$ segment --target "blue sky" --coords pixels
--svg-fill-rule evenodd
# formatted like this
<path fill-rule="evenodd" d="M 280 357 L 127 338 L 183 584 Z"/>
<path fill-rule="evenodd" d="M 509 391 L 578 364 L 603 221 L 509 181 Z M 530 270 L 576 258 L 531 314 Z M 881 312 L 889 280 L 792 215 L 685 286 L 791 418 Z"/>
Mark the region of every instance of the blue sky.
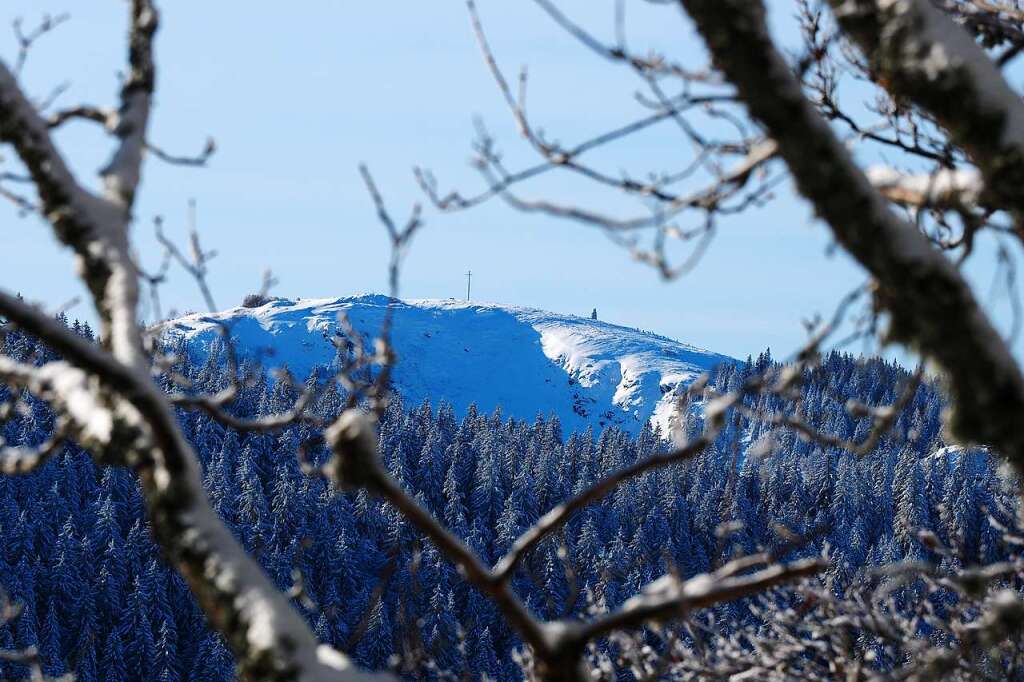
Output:
<path fill-rule="evenodd" d="M 158 39 L 158 96 L 150 139 L 175 154 L 196 153 L 210 134 L 220 146 L 208 169 L 194 170 L 148 161 L 134 232 L 144 260 L 155 266 L 160 254 L 151 236 L 153 216 L 164 215 L 168 234 L 184 238 L 188 198 L 198 201 L 199 225 L 205 246 L 218 251 L 210 277 L 219 307 L 230 307 L 259 285 L 262 271 L 269 266 L 280 280 L 274 294 L 306 298 L 385 290 L 386 243 L 356 169 L 367 161 L 395 214 L 404 216 L 414 201 L 423 201 L 409 170 L 417 164 L 432 168 L 444 187 L 477 188 L 481 181 L 468 164 L 474 114 L 484 118 L 512 166 L 535 160 L 521 141 L 480 58 L 462 2 L 305 2 L 274 10 L 262 3 L 162 2 L 163 20 Z M 724 223 L 705 258 L 691 275 L 668 285 L 590 228 L 515 212 L 497 203 L 465 213 L 441 215 L 426 207 L 426 223 L 405 264 L 402 294 L 409 297 L 462 297 L 467 269 L 474 271 L 474 298 L 586 315 L 596 306 L 602 319 L 655 331 L 733 356 L 755 354 L 768 345 L 780 356 L 803 340 L 802 318 L 829 312 L 837 299 L 864 278 L 844 254 L 827 255 L 829 236 L 785 185 L 772 205 Z M 478 0 L 497 58 L 512 75 L 522 63 L 530 66 L 530 112 L 554 138 L 570 143 L 632 119 L 641 111 L 631 98 L 638 84 L 627 72 L 599 60 L 554 26 L 533 3 Z M 71 85 L 59 103 L 113 104 L 124 55 L 125 3 L 11 0 L 0 13 L 0 26 L 21 15 L 30 26 L 45 12 L 69 11 L 72 19 L 33 49 L 24 76 L 30 92 L 39 96 L 65 80 Z M 55 307 L 79 293 L 70 258 L 40 221 L 3 206 L 0 286 Z M 677 9 L 629 3 L 632 44 L 665 47 L 679 58 L 700 60 L 701 48 Z M 91 183 L 109 153 L 109 143 L 97 130 L 74 124 L 58 136 L 73 166 Z M 603 159 L 634 171 L 665 166 L 682 139 L 661 133 L 649 135 Z M 602 0 L 570 0 L 560 6 L 597 32 L 611 37 L 613 3 Z M 181 311 L 201 308 L 201 297 L 184 274 L 177 272 L 163 292 L 165 305 Z M 580 204 L 602 200 L 596 188 L 560 179 L 534 188 Z M 773 5 L 773 18 L 784 42 L 792 42 L 786 2 Z M 973 270 L 985 294 L 994 263 L 990 254 L 981 254 Z M 0 52 L 10 61 L 17 50 L 13 36 L 0 37 Z M 89 317 L 81 305 L 71 314 Z"/>

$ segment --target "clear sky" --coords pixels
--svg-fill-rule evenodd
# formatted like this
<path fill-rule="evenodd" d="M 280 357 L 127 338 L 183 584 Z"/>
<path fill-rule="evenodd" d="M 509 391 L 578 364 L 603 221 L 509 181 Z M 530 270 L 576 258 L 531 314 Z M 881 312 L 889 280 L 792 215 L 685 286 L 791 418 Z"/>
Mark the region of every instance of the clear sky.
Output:
<path fill-rule="evenodd" d="M 480 178 L 468 165 L 473 115 L 483 116 L 512 165 L 535 160 L 520 140 L 481 59 L 461 0 L 426 2 L 310 1 L 290 4 L 165 0 L 158 42 L 158 95 L 150 139 L 171 153 L 197 153 L 209 134 L 220 147 L 207 169 L 170 167 L 153 158 L 148 161 L 135 229 L 143 259 L 155 267 L 160 255 L 151 235 L 153 216 L 164 215 L 169 235 L 184 239 L 188 198 L 195 198 L 204 245 L 219 252 L 210 274 L 218 306 L 227 308 L 258 287 L 262 271 L 269 266 L 281 282 L 272 293 L 292 297 L 322 297 L 385 290 L 386 243 L 356 169 L 359 162 L 368 162 L 394 213 L 403 216 L 421 198 L 410 171 L 416 163 L 433 169 L 444 187 L 479 188 Z M 515 212 L 498 203 L 461 214 L 441 215 L 426 207 L 426 225 L 407 258 L 401 294 L 410 297 L 463 297 L 466 270 L 472 268 L 474 299 L 583 314 L 596 307 L 602 319 L 655 331 L 741 358 L 769 346 L 780 356 L 805 338 L 800 321 L 818 312 L 828 313 L 838 298 L 864 278 L 843 254 L 828 255 L 828 234 L 786 185 L 770 206 L 725 223 L 701 264 L 688 277 L 668 285 L 593 230 L 574 224 Z M 530 66 L 530 110 L 551 136 L 568 144 L 627 121 L 641 112 L 631 97 L 639 83 L 624 70 L 602 62 L 557 28 L 532 2 L 478 0 L 498 60 L 513 75 L 522 63 Z M 70 12 L 71 20 L 40 42 L 30 55 L 24 76 L 31 94 L 44 95 L 62 81 L 71 83 L 58 105 L 85 102 L 112 106 L 124 57 L 125 1 L 8 0 L 0 12 L 0 26 L 21 15 L 30 26 L 45 12 Z M 18 218 L 15 211 L 1 206 L 0 286 L 55 307 L 79 293 L 70 259 L 37 218 Z M 677 8 L 631 2 L 629 27 L 632 44 L 668 47 L 677 58 L 701 60 L 701 48 Z M 58 136 L 76 170 L 91 182 L 109 154 L 109 140 L 86 124 L 75 124 Z M 607 159 L 633 171 L 666 167 L 675 149 L 687 151 L 680 136 L 646 135 Z M 612 1 L 569 0 L 560 6 L 604 36 L 612 36 Z M 202 308 L 200 296 L 186 276 L 177 271 L 164 291 L 165 305 L 181 310 Z M 559 181 L 544 184 L 551 196 L 582 204 L 600 198 L 595 187 Z M 793 39 L 786 25 L 789 3 L 778 2 L 772 16 L 784 41 Z M 986 293 L 994 259 L 983 253 L 974 269 Z M 12 34 L 0 33 L 0 53 L 10 62 L 18 50 Z M 82 305 L 70 314 L 90 317 Z"/>

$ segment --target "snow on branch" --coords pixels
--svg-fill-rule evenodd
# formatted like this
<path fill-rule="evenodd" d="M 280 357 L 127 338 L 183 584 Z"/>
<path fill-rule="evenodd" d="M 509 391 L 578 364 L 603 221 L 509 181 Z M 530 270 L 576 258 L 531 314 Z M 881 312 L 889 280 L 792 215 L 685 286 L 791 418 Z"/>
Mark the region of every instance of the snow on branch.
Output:
<path fill-rule="evenodd" d="M 680 618 L 690 611 L 751 595 L 819 573 L 826 567 L 826 561 L 813 558 L 795 561 L 789 564 L 777 563 L 752 573 L 737 575 L 737 566 L 747 567 L 752 561 L 731 562 L 717 571 L 697 575 L 686 580 L 672 574 L 665 575 L 644 587 L 641 593 L 625 601 L 620 609 L 582 626 L 576 636 L 587 642 L 616 630 L 640 626 L 649 622 Z M 772 559 L 766 555 L 755 555 L 755 559 L 768 563 Z"/>
<path fill-rule="evenodd" d="M 1024 195 L 1019 191 L 1024 182 L 1024 104 L 1019 93 L 1010 86 L 997 66 L 964 28 L 959 26 L 930 0 L 829 0 L 839 24 L 864 52 L 875 79 L 895 96 L 910 101 L 929 115 L 949 133 L 952 142 L 963 149 L 977 165 L 984 177 L 987 190 L 998 207 L 1012 212 L 1018 224 L 1024 219 Z"/>
<path fill-rule="evenodd" d="M 583 625 L 573 620 L 541 622 L 512 589 L 511 579 L 522 558 L 541 541 L 559 529 L 580 510 L 607 495 L 619 485 L 641 475 L 699 455 L 713 443 L 725 422 L 726 411 L 750 394 L 766 388 L 762 376 L 749 377 L 737 391 L 710 400 L 704 410 L 704 430 L 699 437 L 665 453 L 657 454 L 606 476 L 546 514 L 514 541 L 510 550 L 491 568 L 487 568 L 471 548 L 405 490 L 384 467 L 379 451 L 376 424 L 388 383 L 379 377 L 387 377 L 397 358 L 389 350 L 390 318 L 385 318 L 377 344 L 381 349 L 370 359 L 382 369 L 371 387 L 359 386 L 373 398 L 368 411 L 352 402 L 322 434 L 333 455 L 320 471 L 342 491 L 364 490 L 385 500 L 435 545 L 439 552 L 457 566 L 467 581 L 489 597 L 532 651 L 544 680 L 583 680 L 582 657 L 587 642 L 614 628 L 642 626 L 649 611 L 641 608 L 631 609 L 628 617 L 616 614 Z M 757 590 L 820 571 L 824 565 L 822 561 L 803 562 L 789 566 L 771 566 L 752 576 L 734 577 L 742 570 L 770 562 L 765 555 L 756 555 L 732 562 L 712 576 L 706 576 L 691 585 L 682 593 L 661 601 L 657 614 L 668 616 L 750 594 Z M 360 169 L 380 219 L 392 243 L 390 278 L 392 295 L 397 292 L 401 251 L 419 225 L 419 209 L 415 208 L 405 228 L 399 230 L 367 168 Z M 811 338 L 808 346 L 816 346 L 832 327 Z M 690 386 L 695 394 L 706 388 L 706 378 Z M 814 355 L 809 347 L 800 352 L 801 359 Z M 361 344 L 356 353 L 359 358 L 368 357 Z"/>
<path fill-rule="evenodd" d="M 109 198 L 119 200 L 126 209 L 130 210 L 141 175 L 142 160 L 146 145 L 146 132 L 149 121 L 156 76 L 153 51 L 153 41 L 158 25 L 158 12 L 150 0 L 132 0 L 129 34 L 129 69 L 121 88 L 121 99 L 116 126 L 112 132 L 121 141 L 113 156 L 101 173 Z"/>
<path fill-rule="evenodd" d="M 49 116 L 46 120 L 48 128 L 57 128 L 72 120 L 82 120 L 100 124 L 109 131 L 113 131 L 116 127 L 119 119 L 117 111 L 112 109 L 103 109 L 98 107 L 86 105 L 81 105 L 70 108 L 59 110 Z"/>
<path fill-rule="evenodd" d="M 0 63 L 0 140 L 12 145 L 26 168 L 39 196 L 39 212 L 51 223 L 58 238 L 75 251 L 84 282 L 91 291 L 101 319 L 103 340 L 122 357 L 141 370 L 144 364 L 140 348 L 134 340 L 136 333 L 135 307 L 137 302 L 137 284 L 127 242 L 127 222 L 130 216 L 124 207 L 118 207 L 84 189 L 73 175 L 51 138 L 48 124 L 29 101 L 6 64 Z"/>
<path fill-rule="evenodd" d="M 0 447 L 0 474 L 9 475 L 16 475 L 30 472 L 40 467 L 61 451 L 65 438 L 66 424 L 59 423 L 50 437 L 43 443 L 36 447 L 21 446 L 17 447 Z M 4 370 L 0 369 L 0 374 Z"/>
<path fill-rule="evenodd" d="M 2 465 L 10 473 L 22 473 L 30 470 L 53 451 L 67 432 L 84 446 L 105 455 L 111 452 L 115 437 L 115 416 L 113 410 L 104 403 L 98 390 L 98 382 L 89 374 L 62 361 L 49 362 L 40 367 L 25 365 L 0 356 L 0 382 L 28 390 L 51 404 L 60 416 L 60 425 L 49 443 L 42 446 L 36 451 L 5 453 L 13 460 Z M 114 458 L 113 463 L 126 464 L 124 460 Z"/>
<path fill-rule="evenodd" d="M 980 173 L 973 169 L 941 169 L 929 174 L 906 174 L 885 166 L 873 166 L 866 169 L 865 173 L 869 181 L 881 194 L 894 203 L 910 207 L 967 210 L 979 207 L 984 189 L 984 184 Z"/>
<path fill-rule="evenodd" d="M 893 213 L 880 193 L 873 187 L 825 121 L 804 96 L 801 85 L 769 36 L 763 3 L 749 0 L 682 0 L 724 75 L 734 84 L 753 117 L 764 125 L 793 175 L 799 190 L 828 224 L 839 243 L 875 277 L 875 304 L 890 315 L 888 339 L 910 345 L 944 369 L 955 403 L 948 422 L 954 435 L 966 441 L 990 444 L 1008 458 L 1020 471 L 1024 471 L 1024 434 L 1019 427 L 1020 414 L 1024 414 L 1024 378 L 1008 347 L 978 304 L 971 289 L 958 270 L 914 226 Z M 898 1 L 883 4 L 904 6 L 908 3 Z"/>
<path fill-rule="evenodd" d="M 154 382 L 138 316 L 140 269 L 133 256 L 128 233 L 146 149 L 171 162 L 186 162 L 147 145 L 146 136 L 157 74 L 152 50 L 159 17 L 151 0 L 131 0 L 128 67 L 117 112 L 88 106 L 68 108 L 44 120 L 22 93 L 11 71 L 0 63 L 0 139 L 15 147 L 39 193 L 41 210 L 63 242 L 74 250 L 103 326 L 100 345 L 91 344 L 16 298 L 0 293 L 0 314 L 59 353 L 63 359 L 37 368 L 0 357 L 0 381 L 31 391 L 54 406 L 60 418 L 53 438 L 36 451 L 11 452 L 9 469 L 24 470 L 42 461 L 65 436 L 78 440 L 99 462 L 131 465 L 139 476 L 155 537 L 166 557 L 186 579 L 212 626 L 222 633 L 237 659 L 242 677 L 300 681 L 388 679 L 356 671 L 345 655 L 319 644 L 299 614 L 220 521 L 203 490 L 197 458 L 181 432 L 172 408 L 202 409 L 235 429 L 264 431 L 302 420 L 316 394 L 303 391 L 289 411 L 255 423 L 235 419 L 227 411 L 239 384 L 209 396 L 164 395 Z M 554 168 L 563 168 L 632 195 L 661 201 L 663 217 L 693 208 L 706 218 L 694 235 L 710 235 L 714 214 L 741 210 L 767 197 L 775 181 L 759 173 L 776 157 L 787 161 L 801 187 L 833 227 L 839 241 L 867 266 L 883 286 L 878 299 L 893 315 L 897 336 L 916 342 L 947 367 L 959 393 L 971 392 L 966 434 L 994 442 L 1024 468 L 1024 435 L 1015 435 L 1024 389 L 1019 373 L 954 268 L 931 249 L 924 237 L 896 217 L 801 96 L 798 85 L 767 37 L 759 4 L 746 0 L 687 1 L 723 70 L 771 135 L 741 131 L 733 143 L 705 141 L 680 115 L 689 107 L 736 101 L 734 92 L 666 98 L 657 76 L 700 82 L 706 78 L 654 58 L 631 57 L 624 45 L 608 49 L 559 14 L 554 18 L 603 57 L 630 65 L 652 88 L 654 114 L 569 148 L 550 142 L 534 131 L 525 111 L 525 75 L 515 97 L 496 64 L 469 3 L 483 52 L 523 134 L 542 157 L 542 165 L 508 173 L 488 136 L 481 135 L 479 166 L 490 186 L 475 197 L 440 196 L 430 176 L 419 174 L 425 191 L 440 206 L 466 207 L 499 196 L 522 208 L 585 220 L 614 233 L 655 226 L 659 239 L 647 256 L 665 272 L 673 272 L 661 252 L 665 236 L 692 235 L 656 219 L 625 223 L 556 202 L 523 202 L 509 191 L 514 184 Z M 812 574 L 823 568 L 819 559 L 786 564 L 759 553 L 687 580 L 667 575 L 615 611 L 587 621 L 540 622 L 511 588 L 511 578 L 525 555 L 577 513 L 625 481 L 700 454 L 714 442 L 729 410 L 748 393 L 767 388 L 758 376 L 740 390 L 705 402 L 703 432 L 692 441 L 613 473 L 550 511 L 515 541 L 492 569 L 396 482 L 381 463 L 373 421 L 387 406 L 388 378 L 396 359 L 389 340 L 390 307 L 377 344 L 369 350 L 354 333 L 355 359 L 345 359 L 337 379 L 352 390 L 345 411 L 322 433 L 333 454 L 322 472 L 343 489 L 363 489 L 386 500 L 460 568 L 467 581 L 489 597 L 536 655 L 547 680 L 580 680 L 582 651 L 588 642 L 615 629 L 678 616 Z M 578 160 L 588 151 L 661 122 L 674 120 L 697 150 L 694 161 L 673 176 L 648 182 L 618 179 Z M 52 142 L 50 130 L 76 118 L 100 124 L 117 140 L 116 152 L 101 172 L 105 192 L 100 197 L 81 189 Z M 397 295 L 400 261 L 422 222 L 417 206 L 403 226 L 395 222 L 367 168 L 361 174 L 391 244 L 389 279 L 392 297 Z M 164 238 L 166 253 L 196 279 L 211 308 L 214 300 L 205 284 L 207 254 L 193 231 L 191 260 Z M 702 169 L 712 177 L 708 186 L 694 193 L 670 192 L 665 187 Z M 871 412 L 877 428 L 890 428 L 899 409 Z M 381 368 L 373 382 L 357 383 L 353 371 L 374 364 Z M 1001 410 L 995 431 L 977 426 L 977 414 Z M 706 166 L 711 153 L 739 158 L 731 167 Z M 371 414 L 355 404 L 368 397 Z M 959 369 L 962 354 L 968 354 L 970 367 Z M 959 319 L 966 329 L 949 329 Z"/>

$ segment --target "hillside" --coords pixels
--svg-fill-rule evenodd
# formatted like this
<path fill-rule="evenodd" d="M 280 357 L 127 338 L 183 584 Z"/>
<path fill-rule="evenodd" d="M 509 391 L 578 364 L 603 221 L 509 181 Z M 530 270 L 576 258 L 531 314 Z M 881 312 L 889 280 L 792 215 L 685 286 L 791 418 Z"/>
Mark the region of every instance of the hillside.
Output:
<path fill-rule="evenodd" d="M 333 299 L 275 300 L 257 308 L 236 308 L 217 314 L 194 314 L 165 323 L 164 332 L 168 338 L 185 338 L 192 353 L 204 353 L 219 336 L 215 323 L 228 324 L 242 357 L 261 358 L 269 365 L 285 365 L 299 377 L 306 377 L 314 367 L 331 365 L 336 352 L 329 338 L 338 332 L 338 314 L 343 310 L 356 330 L 369 339 L 377 333 L 389 302 L 394 304 L 393 342 L 399 361 L 394 373 L 395 386 L 408 404 L 446 400 L 461 414 L 472 402 L 485 412 L 500 407 L 506 415 L 529 419 L 540 413 L 557 415 L 567 431 L 613 425 L 635 433 L 646 420 L 667 429 L 679 391 L 704 371 L 731 358 L 650 333 L 597 320 L 527 308 L 452 300 L 425 299 L 394 301 L 385 296 L 365 295 Z"/>

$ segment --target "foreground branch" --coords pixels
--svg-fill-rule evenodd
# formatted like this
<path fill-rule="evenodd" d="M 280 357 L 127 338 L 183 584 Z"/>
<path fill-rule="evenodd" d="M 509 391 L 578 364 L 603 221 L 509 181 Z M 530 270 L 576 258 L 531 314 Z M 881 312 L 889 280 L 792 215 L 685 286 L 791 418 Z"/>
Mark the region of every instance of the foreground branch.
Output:
<path fill-rule="evenodd" d="M 334 454 L 322 471 L 343 490 L 364 489 L 385 499 L 437 546 L 441 554 L 456 564 L 469 582 L 491 598 L 513 628 L 533 650 L 542 679 L 551 681 L 580 682 L 587 678 L 581 664 L 586 644 L 614 630 L 644 626 L 647 621 L 683 617 L 688 611 L 743 597 L 779 584 L 815 574 L 826 566 L 819 560 L 773 565 L 749 575 L 737 575 L 742 571 L 770 560 L 766 555 L 756 555 L 731 562 L 714 573 L 697 576 L 683 583 L 668 575 L 643 595 L 627 601 L 619 611 L 583 623 L 573 620 L 540 622 L 511 590 L 510 577 L 525 553 L 563 524 L 578 510 L 604 496 L 618 485 L 645 472 L 672 464 L 700 453 L 713 442 L 722 423 L 721 412 L 740 398 L 740 392 L 718 399 L 717 405 L 709 407 L 706 432 L 692 443 L 625 468 L 601 480 L 566 503 L 553 509 L 523 534 L 493 570 L 487 568 L 466 544 L 453 534 L 394 480 L 380 461 L 373 418 L 358 408 L 346 410 L 324 435 Z"/>
<path fill-rule="evenodd" d="M 1024 217 L 1024 194 L 1019 190 L 1024 184 L 1024 102 L 1008 84 L 1000 71 L 964 28 L 959 27 L 929 0 L 830 0 L 840 25 L 864 51 L 876 80 L 896 97 L 908 99 L 935 119 L 948 132 L 953 143 L 962 148 L 978 166 L 985 180 L 986 190 L 993 203 L 1012 212 L 1019 226 Z"/>
<path fill-rule="evenodd" d="M 839 243 L 877 279 L 876 302 L 892 316 L 888 338 L 908 345 L 934 361 L 946 372 L 955 407 L 948 421 L 954 435 L 966 441 L 991 444 L 1024 473 L 1024 432 L 1019 426 L 1024 409 L 1024 377 L 1006 345 L 979 306 L 970 287 L 953 265 L 912 225 L 897 217 L 852 161 L 849 154 L 811 104 L 804 97 L 799 83 L 768 35 L 763 4 L 754 0 L 682 0 L 722 71 L 736 87 L 754 117 L 762 123 L 776 142 L 800 190 L 827 222 Z"/>
<path fill-rule="evenodd" d="M 224 526 L 212 508 L 203 488 L 197 458 L 182 436 L 165 397 L 154 383 L 113 359 L 106 351 L 61 327 L 59 323 L 12 297 L 0 292 L 0 313 L 15 325 L 45 341 L 66 360 L 34 368 L 0 358 L 0 380 L 29 389 L 51 403 L 69 421 L 68 432 L 102 464 L 128 464 L 138 472 L 156 540 L 167 557 L 187 581 L 213 627 L 222 633 L 236 656 L 241 674 L 255 680 L 347 680 L 380 679 L 357 671 L 346 657 L 325 645 L 320 645 L 295 609 Z"/>

